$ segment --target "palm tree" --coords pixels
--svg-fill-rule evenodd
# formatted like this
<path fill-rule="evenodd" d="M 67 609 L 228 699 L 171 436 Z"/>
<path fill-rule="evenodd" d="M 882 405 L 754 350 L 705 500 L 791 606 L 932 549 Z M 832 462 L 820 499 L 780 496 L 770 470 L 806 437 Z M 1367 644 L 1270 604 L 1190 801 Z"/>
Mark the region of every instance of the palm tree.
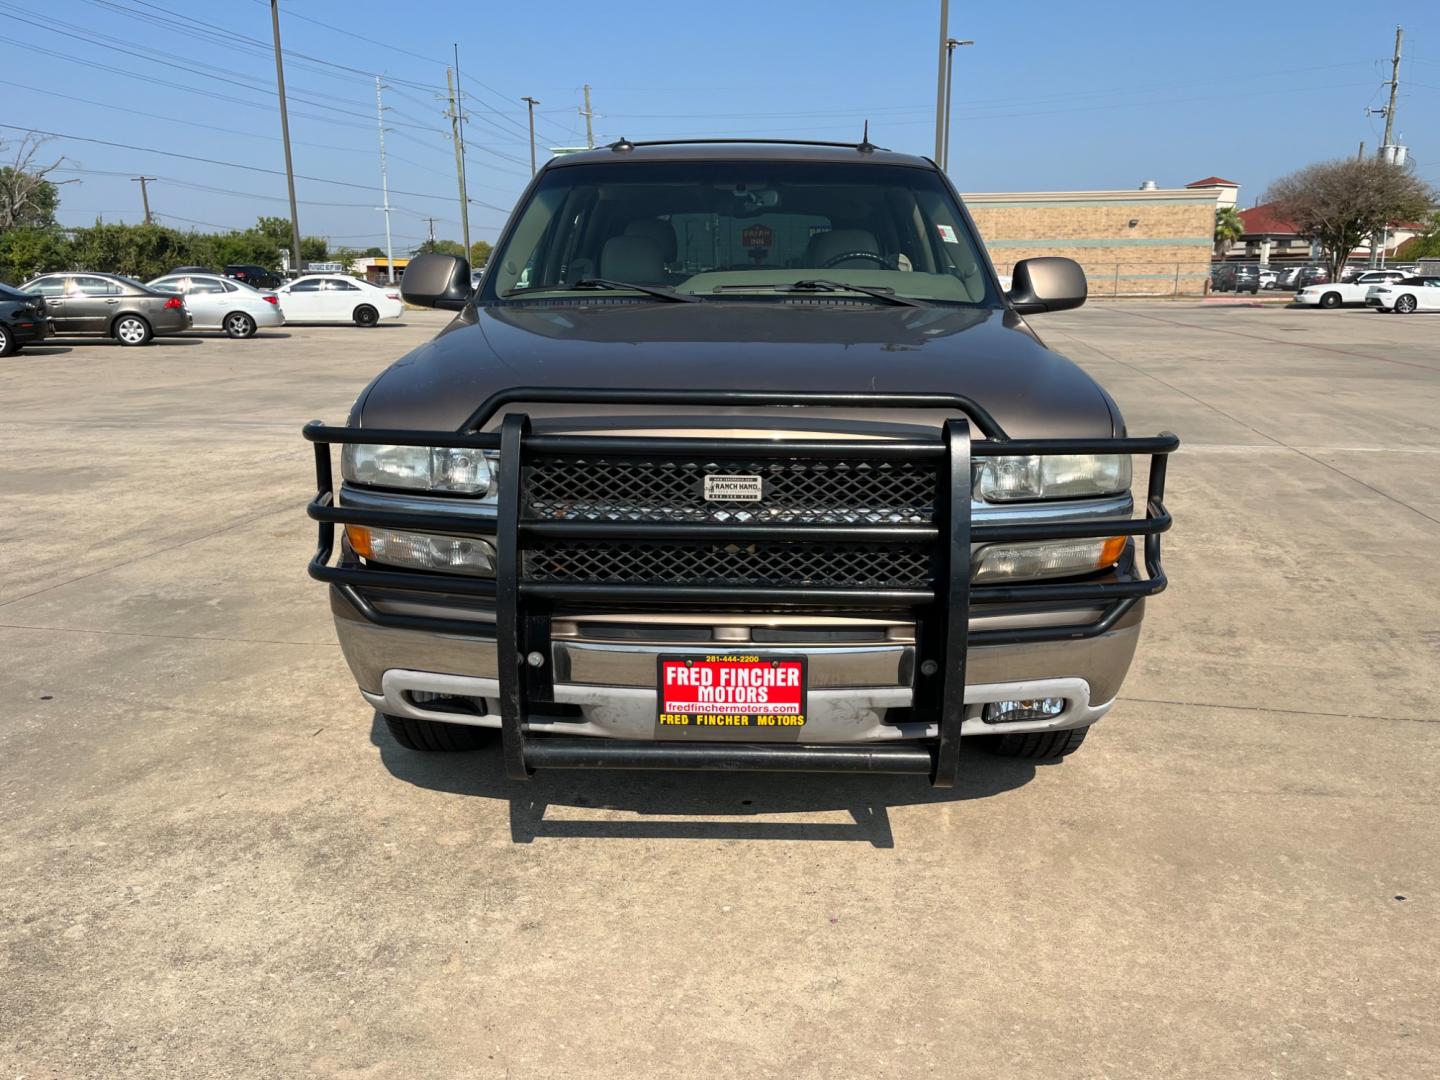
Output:
<path fill-rule="evenodd" d="M 1230 247 L 1241 238 L 1245 230 L 1244 223 L 1234 205 L 1217 208 L 1214 237 L 1217 258 L 1224 259 Z"/>

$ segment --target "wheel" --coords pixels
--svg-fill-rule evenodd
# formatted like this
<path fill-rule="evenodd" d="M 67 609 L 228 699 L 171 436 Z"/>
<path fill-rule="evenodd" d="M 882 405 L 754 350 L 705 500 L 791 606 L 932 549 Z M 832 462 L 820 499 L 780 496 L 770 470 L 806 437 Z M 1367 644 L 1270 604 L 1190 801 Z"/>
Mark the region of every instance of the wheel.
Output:
<path fill-rule="evenodd" d="M 353 319 L 357 326 L 364 327 L 373 327 L 378 323 L 379 319 L 378 311 L 370 305 L 360 305 L 354 310 Z"/>
<path fill-rule="evenodd" d="M 12 335 L 3 325 L 0 325 L 0 357 L 5 357 L 19 350 Z"/>
<path fill-rule="evenodd" d="M 1404 294 L 1396 299 L 1393 308 L 1396 313 L 1408 314 L 1416 311 L 1418 305 L 1414 296 L 1410 294 Z"/>
<path fill-rule="evenodd" d="M 1058 759 L 1073 753 L 1081 746 L 1088 732 L 1088 726 L 1076 729 L 1048 732 L 1019 733 L 979 736 L 977 740 L 983 749 L 996 756 L 1029 759 Z"/>
<path fill-rule="evenodd" d="M 494 730 L 467 725 L 438 722 L 384 714 L 384 718 L 391 735 L 399 745 L 410 750 L 424 752 L 455 752 L 476 750 L 493 742 Z"/>
<path fill-rule="evenodd" d="M 1331 309 L 1340 306 L 1342 301 L 1340 294 L 1332 291 L 1324 294 L 1320 301 L 1320 306 L 1324 308 Z"/>
<path fill-rule="evenodd" d="M 115 321 L 113 328 L 113 335 L 124 346 L 140 346 L 149 343 L 153 336 L 153 331 L 145 319 L 137 315 L 124 315 Z"/>
<path fill-rule="evenodd" d="M 243 312 L 232 312 L 226 316 L 223 322 L 224 331 L 229 337 L 239 339 L 248 338 L 254 335 L 257 329 L 255 321 L 247 314 Z"/>

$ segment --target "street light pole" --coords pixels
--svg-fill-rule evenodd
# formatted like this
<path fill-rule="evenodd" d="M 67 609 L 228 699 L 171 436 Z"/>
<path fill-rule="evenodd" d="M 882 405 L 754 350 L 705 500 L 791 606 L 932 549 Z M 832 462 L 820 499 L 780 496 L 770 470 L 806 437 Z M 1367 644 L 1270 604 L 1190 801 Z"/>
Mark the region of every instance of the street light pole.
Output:
<path fill-rule="evenodd" d="M 278 93 L 289 201 L 293 266 L 296 273 L 303 273 L 304 267 L 301 255 L 301 245 L 289 130 L 278 11 L 278 0 L 271 0 L 272 25 Z"/>
<path fill-rule="evenodd" d="M 387 271 L 387 283 L 394 285 L 394 265 L 391 226 L 391 209 L 388 196 L 388 175 L 384 137 L 385 131 L 383 120 L 382 86 L 381 77 L 376 75 L 377 120 L 379 136 L 380 169 L 382 181 L 383 209 L 385 225 Z"/>
<path fill-rule="evenodd" d="M 945 98 L 946 92 L 946 64 L 948 29 L 948 0 L 941 0 L 940 9 L 939 43 L 937 77 L 937 94 L 935 118 L 935 159 L 937 163 L 941 161 L 944 149 Z"/>
<path fill-rule="evenodd" d="M 536 162 L 534 109 L 540 102 L 531 96 L 527 96 L 520 99 L 527 103 L 528 111 L 529 129 L 530 160 L 533 177 L 537 171 Z"/>
<path fill-rule="evenodd" d="M 953 94 L 953 74 L 954 52 L 957 46 L 969 46 L 974 44 L 973 40 L 959 40 L 948 37 L 945 42 L 946 50 L 945 81 L 944 129 L 941 152 L 939 163 L 943 171 L 948 172 L 948 164 L 951 130 L 951 110 Z"/>

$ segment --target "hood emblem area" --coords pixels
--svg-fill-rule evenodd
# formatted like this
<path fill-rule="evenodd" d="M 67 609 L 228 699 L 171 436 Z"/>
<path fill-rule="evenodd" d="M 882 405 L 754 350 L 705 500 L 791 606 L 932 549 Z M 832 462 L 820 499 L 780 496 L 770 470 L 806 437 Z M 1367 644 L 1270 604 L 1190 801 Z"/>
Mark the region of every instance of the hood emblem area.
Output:
<path fill-rule="evenodd" d="M 706 474 L 703 481 L 703 499 L 708 502 L 747 503 L 761 502 L 763 495 L 763 486 L 762 477 L 758 475 L 728 475 Z"/>

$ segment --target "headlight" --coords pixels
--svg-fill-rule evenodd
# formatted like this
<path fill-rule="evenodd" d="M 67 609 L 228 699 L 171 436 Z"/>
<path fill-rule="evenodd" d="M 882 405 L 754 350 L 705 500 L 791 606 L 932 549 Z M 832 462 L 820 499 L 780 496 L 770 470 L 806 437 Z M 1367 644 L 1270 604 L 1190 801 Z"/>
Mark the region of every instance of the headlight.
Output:
<path fill-rule="evenodd" d="M 983 547 L 972 560 L 972 581 L 977 583 L 1020 578 L 1050 578 L 1083 574 L 1113 566 L 1125 549 L 1126 536 L 1105 538 L 996 544 Z"/>
<path fill-rule="evenodd" d="M 977 492 L 983 500 L 996 502 L 1113 494 L 1128 490 L 1131 480 L 1131 463 L 1129 455 L 1085 454 L 983 458 L 978 471 Z"/>
<path fill-rule="evenodd" d="M 494 576 L 495 549 L 489 541 L 472 537 L 457 537 L 407 532 L 353 525 L 346 525 L 346 535 L 352 549 L 367 560 L 418 569 L 490 577 Z"/>
<path fill-rule="evenodd" d="M 440 448 L 368 444 L 346 444 L 342 454 L 342 475 L 349 482 L 375 486 L 403 488 L 486 496 L 491 493 L 494 474 L 492 453 L 470 448 Z"/>

